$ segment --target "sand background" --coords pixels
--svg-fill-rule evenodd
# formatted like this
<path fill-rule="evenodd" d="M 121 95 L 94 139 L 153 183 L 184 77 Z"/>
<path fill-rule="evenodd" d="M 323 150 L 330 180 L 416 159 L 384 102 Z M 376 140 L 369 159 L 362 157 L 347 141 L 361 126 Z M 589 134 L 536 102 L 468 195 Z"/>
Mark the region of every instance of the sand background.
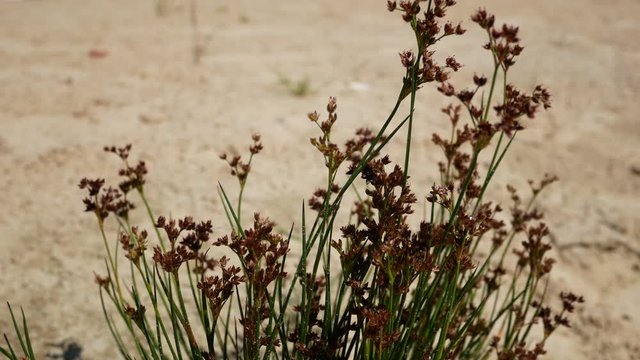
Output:
<path fill-rule="evenodd" d="M 338 138 L 347 138 L 357 126 L 378 127 L 392 107 L 402 74 L 397 53 L 411 47 L 411 34 L 397 14 L 386 13 L 385 1 L 198 1 L 200 64 L 193 65 L 193 35 L 187 2 L 171 1 L 164 16 L 158 16 L 151 1 L 44 0 L 39 1 L 0 1 L 0 300 L 25 307 L 39 355 L 56 350 L 46 344 L 72 338 L 83 347 L 83 359 L 112 359 L 116 353 L 101 313 L 92 271 L 102 272 L 102 245 L 93 217 L 83 212 L 78 180 L 84 176 L 112 178 L 119 161 L 101 151 L 102 145 L 134 143 L 134 156 L 146 159 L 150 169 L 148 193 L 157 213 L 212 218 L 219 236 L 228 229 L 214 188 L 218 179 L 234 193 L 235 185 L 218 153 L 247 147 L 252 132 L 262 133 L 265 150 L 256 161 L 246 194 L 246 212 L 261 211 L 285 228 L 298 219 L 300 202 L 322 183 L 321 158 L 307 142 L 318 131 L 306 119 L 306 112 L 324 109 L 328 95 L 338 96 Z M 640 135 L 638 95 L 640 88 L 640 2 L 633 0 L 598 1 L 594 0 L 536 1 L 491 0 L 481 2 L 501 20 L 519 25 L 526 50 L 513 71 L 513 82 L 527 89 L 544 82 L 554 93 L 554 106 L 523 132 L 496 177 L 494 195 L 504 199 L 504 185 L 509 182 L 524 187 L 528 178 L 539 178 L 546 172 L 556 173 L 562 180 L 543 195 L 540 208 L 545 210 L 558 249 L 554 253 L 558 261 L 550 292 L 570 288 L 588 300 L 575 319 L 573 332 L 562 330 L 549 342 L 549 359 L 640 359 Z M 430 142 L 431 132 L 448 129 L 438 110 L 446 101 L 431 88 L 420 93 L 414 139 L 412 184 L 418 193 L 425 193 L 434 178 L 439 153 Z M 439 47 L 441 57 L 453 53 L 466 68 L 456 79 L 463 85 L 472 73 L 490 72 L 490 59 L 480 47 L 484 35 L 467 20 L 478 4 L 469 0 L 450 13 L 472 31 Z M 283 76 L 293 81 L 308 79 L 311 91 L 304 97 L 293 96 L 281 82 Z M 8 310 L 0 307 L 0 332 L 8 331 Z M 91 49 L 107 52 L 103 59 L 89 56 Z M 391 151 L 402 149 L 401 141 L 394 142 Z"/>

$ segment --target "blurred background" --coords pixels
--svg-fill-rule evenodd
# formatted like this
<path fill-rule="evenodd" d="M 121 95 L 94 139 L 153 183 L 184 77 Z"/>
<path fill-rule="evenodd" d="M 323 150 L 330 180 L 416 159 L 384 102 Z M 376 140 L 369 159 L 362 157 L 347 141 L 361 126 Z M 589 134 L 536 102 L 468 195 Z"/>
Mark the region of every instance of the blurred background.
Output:
<path fill-rule="evenodd" d="M 323 112 L 329 95 L 338 97 L 337 139 L 348 139 L 359 126 L 379 127 L 394 104 L 404 72 L 397 54 L 413 47 L 412 32 L 396 13 L 387 13 L 385 1 L 357 0 L 240 1 L 0 0 L 0 300 L 24 306 L 40 358 L 61 353 L 56 344 L 68 339 L 82 347 L 82 359 L 110 359 L 117 355 L 102 315 L 93 272 L 103 273 L 103 248 L 93 216 L 84 213 L 78 182 L 84 176 L 114 179 L 120 163 L 114 156 L 102 152 L 102 146 L 133 143 L 133 159 L 145 159 L 149 168 L 148 194 L 157 214 L 212 219 L 218 236 L 228 230 L 215 187 L 219 181 L 234 194 L 238 187 L 218 155 L 223 152 L 246 153 L 254 132 L 261 133 L 265 150 L 256 158 L 245 196 L 245 212 L 260 211 L 285 228 L 298 219 L 301 201 L 323 182 L 322 158 L 308 142 L 318 131 L 305 117 L 312 110 Z M 496 14 L 497 21 L 518 25 L 525 50 L 510 74 L 510 81 L 527 90 L 542 82 L 553 92 L 553 108 L 528 124 L 512 148 L 492 188 L 496 199 L 506 199 L 505 184 L 512 183 L 525 190 L 527 179 L 540 179 L 547 172 L 558 175 L 561 181 L 545 191 L 539 204 L 553 233 L 557 263 L 549 290 L 553 295 L 567 288 L 587 298 L 574 320 L 574 331 L 562 330 L 549 340 L 549 359 L 640 359 L 640 155 L 639 93 L 640 89 L 640 2 L 633 0 L 598 1 L 594 0 L 536 1 L 490 0 L 479 2 L 462 2 L 451 10 L 452 19 L 461 21 L 469 33 L 443 42 L 436 48 L 441 59 L 452 54 L 465 66 L 452 80 L 456 85 L 470 84 L 471 75 L 491 72 L 491 56 L 481 48 L 486 37 L 468 18 L 479 4 Z M 447 100 L 429 87 L 419 93 L 411 183 L 416 193 L 426 194 L 436 175 L 439 150 L 430 143 L 431 133 L 447 131 L 449 124 L 440 111 Z M 0 332 L 9 331 L 8 310 L 0 306 Z M 391 152 L 404 148 L 402 142 L 391 143 Z"/>

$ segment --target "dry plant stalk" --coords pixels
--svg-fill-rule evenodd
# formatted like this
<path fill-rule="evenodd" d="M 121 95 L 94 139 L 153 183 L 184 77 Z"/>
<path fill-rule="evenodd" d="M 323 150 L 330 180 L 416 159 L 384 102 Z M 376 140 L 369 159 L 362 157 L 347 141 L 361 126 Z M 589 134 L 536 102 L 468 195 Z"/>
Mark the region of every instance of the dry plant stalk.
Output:
<path fill-rule="evenodd" d="M 471 89 L 457 89 L 447 81 L 461 66 L 452 55 L 441 65 L 435 60 L 433 45 L 446 38 L 466 33 L 462 26 L 446 21 L 447 10 L 456 3 L 452 0 L 387 2 L 389 11 L 398 12 L 416 36 L 416 50 L 400 52 L 400 61 L 405 70 L 396 104 L 378 130 L 361 129 L 342 147 L 331 139 L 338 116 L 336 98 L 330 97 L 324 119 L 315 110 L 307 117 L 321 132 L 310 141 L 323 157 L 328 177 L 307 203 L 314 214 L 311 221 L 303 205 L 300 228 L 292 228 L 287 237 L 275 232 L 273 222 L 256 213 L 247 228 L 242 213 L 243 194 L 255 155 L 263 150 L 260 135 L 253 135 L 247 161 L 240 156 L 221 155 L 241 186 L 237 201 L 233 203 L 221 185 L 218 189 L 231 229 L 229 234 L 212 241 L 212 221 L 156 217 L 145 194 L 146 163 L 129 160 L 131 146 L 104 148 L 122 159 L 122 182 L 116 187 L 107 187 L 102 179 L 83 179 L 79 186 L 87 191 L 85 210 L 95 214 L 106 251 L 106 276 L 96 276 L 106 322 L 124 359 L 271 359 L 275 358 L 354 359 L 535 359 L 544 354 L 545 341 L 559 326 L 569 326 L 568 314 L 584 299 L 571 293 L 560 293 L 561 311 L 551 310 L 546 287 L 554 261 L 549 256 L 548 229 L 534 203 L 540 192 L 557 178 L 546 175 L 540 183 L 530 182 L 531 192 L 526 201 L 509 185 L 512 202 L 508 215 L 501 215 L 503 208 L 485 199 L 486 190 L 517 134 L 524 130 L 521 122 L 550 107 L 550 93 L 541 85 L 526 93 L 507 82 L 507 76 L 522 51 L 517 27 L 495 24 L 494 17 L 481 8 L 470 19 L 487 33 L 486 49 L 495 64 L 489 77 L 474 75 Z M 433 135 L 433 142 L 441 148 L 445 157 L 437 166 L 441 181 L 425 195 L 431 210 L 416 230 L 408 222 L 418 198 L 409 186 L 409 164 L 416 92 L 429 82 L 454 102 L 442 110 L 452 126 L 449 136 Z M 155 241 L 150 246 L 149 232 L 131 224 L 128 214 L 135 208 L 130 199 L 135 192 L 154 225 Z M 403 165 L 394 165 L 384 153 L 386 146 L 402 130 L 407 131 Z M 365 190 L 352 207 L 343 205 L 344 194 L 357 184 Z M 114 218 L 120 229 L 114 240 L 105 233 L 105 220 Z M 289 255 L 290 241 L 299 241 L 303 252 L 298 259 Z M 482 156 L 490 158 L 490 168 L 483 174 L 477 166 Z M 216 256 L 220 247 L 229 249 L 236 257 Z M 406 116 L 399 116 L 402 103 L 410 103 Z M 1 350 L 7 358 L 17 359 L 13 350 Z M 338 180 L 345 169 L 347 177 L 341 184 Z M 350 221 L 339 226 L 346 212 Z"/>

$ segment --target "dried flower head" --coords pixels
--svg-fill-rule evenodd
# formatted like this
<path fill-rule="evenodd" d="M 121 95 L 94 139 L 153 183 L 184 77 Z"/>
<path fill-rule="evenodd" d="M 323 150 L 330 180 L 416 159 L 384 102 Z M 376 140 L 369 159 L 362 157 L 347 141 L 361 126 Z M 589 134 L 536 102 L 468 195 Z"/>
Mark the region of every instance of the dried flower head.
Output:
<path fill-rule="evenodd" d="M 257 133 L 252 135 L 252 143 L 249 148 L 250 156 L 248 161 L 246 162 L 243 161 L 241 156 L 237 155 L 231 156 L 226 153 L 222 153 L 219 158 L 226 161 L 230 169 L 231 175 L 237 178 L 242 188 L 245 184 L 248 176 L 251 170 L 251 163 L 254 155 L 258 154 L 263 150 L 263 146 L 261 140 L 261 136 Z"/>

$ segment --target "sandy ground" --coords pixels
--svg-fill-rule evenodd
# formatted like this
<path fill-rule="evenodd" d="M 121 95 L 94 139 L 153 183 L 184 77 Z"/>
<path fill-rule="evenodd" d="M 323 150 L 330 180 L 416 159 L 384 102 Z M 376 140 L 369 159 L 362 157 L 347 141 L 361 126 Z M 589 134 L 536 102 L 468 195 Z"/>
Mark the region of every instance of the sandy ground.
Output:
<path fill-rule="evenodd" d="M 396 53 L 411 46 L 411 35 L 397 15 L 387 13 L 384 1 L 200 1 L 198 14 L 201 61 L 196 67 L 192 58 L 193 36 L 187 3 L 173 2 L 162 17 L 157 16 L 151 1 L 0 1 L 0 299 L 25 306 L 40 355 L 56 350 L 47 344 L 73 338 L 83 347 L 83 359 L 111 359 L 116 354 L 101 313 L 92 271 L 102 272 L 102 246 L 93 217 L 83 213 L 78 180 L 85 176 L 110 176 L 119 164 L 116 159 L 101 152 L 102 145 L 134 143 L 135 155 L 145 158 L 150 166 L 149 195 L 158 213 L 212 218 L 219 236 L 227 230 L 215 189 L 219 179 L 234 193 L 236 187 L 217 153 L 249 144 L 251 132 L 261 132 L 266 148 L 257 160 L 246 196 L 246 212 L 261 211 L 285 227 L 298 218 L 300 201 L 322 182 L 321 159 L 307 141 L 317 130 L 305 119 L 307 111 L 323 109 L 329 94 L 339 97 L 339 136 L 347 137 L 356 126 L 378 126 L 393 105 L 402 72 Z M 482 2 L 502 20 L 520 25 L 526 50 L 514 71 L 513 81 L 525 88 L 543 82 L 555 93 L 554 106 L 521 135 L 495 181 L 497 195 L 508 181 L 524 187 L 528 178 L 539 178 L 547 170 L 562 179 L 544 195 L 541 204 L 552 227 L 559 260 L 550 292 L 568 288 L 584 295 L 588 301 L 575 319 L 574 331 L 561 330 L 549 344 L 549 359 L 640 359 L 640 135 L 638 95 L 640 88 L 640 2 L 633 0 L 598 1 L 594 0 L 534 1 L 491 0 Z M 428 143 L 432 132 L 447 129 L 446 120 L 438 113 L 445 100 L 431 89 L 420 94 L 412 183 L 417 192 L 424 192 L 433 180 L 438 151 Z M 489 58 L 479 47 L 484 37 L 467 21 L 477 2 L 464 2 L 452 14 L 475 30 L 440 47 L 441 55 L 453 53 L 466 66 L 464 75 L 489 71 Z M 280 80 L 284 77 L 297 81 L 308 78 L 311 91 L 304 97 L 292 96 Z M 0 308 L 0 333 L 8 329 L 8 311 Z M 103 59 L 89 56 L 90 50 L 105 51 Z"/>

